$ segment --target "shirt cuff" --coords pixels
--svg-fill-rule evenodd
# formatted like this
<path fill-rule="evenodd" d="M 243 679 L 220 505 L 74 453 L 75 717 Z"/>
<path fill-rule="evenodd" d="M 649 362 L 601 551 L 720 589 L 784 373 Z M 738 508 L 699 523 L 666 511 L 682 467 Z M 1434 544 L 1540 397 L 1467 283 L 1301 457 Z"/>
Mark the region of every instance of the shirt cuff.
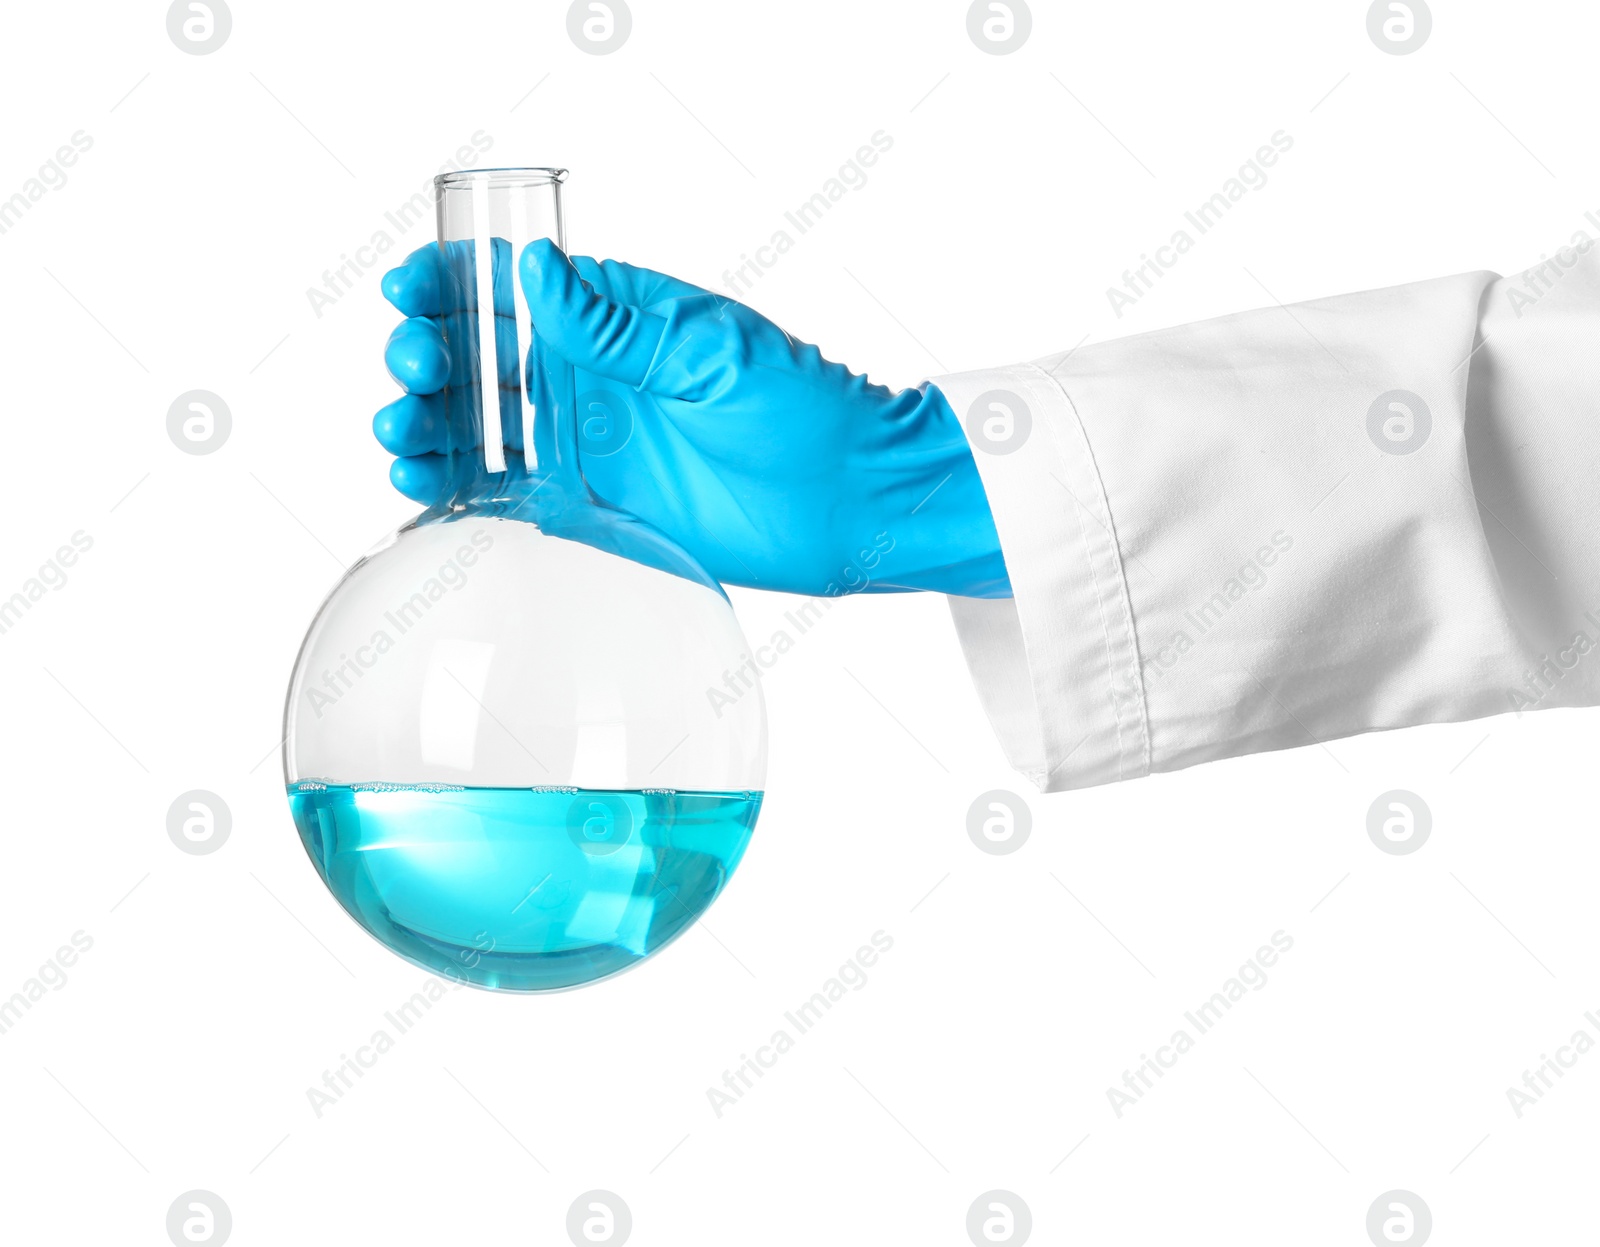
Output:
<path fill-rule="evenodd" d="M 1014 596 L 1006 601 L 950 597 L 954 621 L 978 694 L 1011 765 L 1047 792 L 1077 788 L 1147 775 L 1151 767 L 1150 734 L 1126 577 L 1104 489 L 1078 413 L 1059 383 L 1036 364 L 1024 364 L 933 379 L 964 425 L 996 525 Z"/>

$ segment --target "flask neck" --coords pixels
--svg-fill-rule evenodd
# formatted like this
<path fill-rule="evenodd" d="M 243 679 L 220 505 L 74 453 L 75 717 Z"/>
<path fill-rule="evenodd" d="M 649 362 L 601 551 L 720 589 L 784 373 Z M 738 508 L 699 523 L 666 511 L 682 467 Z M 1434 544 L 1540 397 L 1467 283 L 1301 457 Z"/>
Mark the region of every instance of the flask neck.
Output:
<path fill-rule="evenodd" d="M 497 388 L 498 416 L 491 405 L 486 431 L 480 383 L 448 384 L 443 396 L 448 430 L 447 476 L 444 494 L 426 518 L 470 512 L 494 514 L 541 523 L 545 518 L 570 507 L 595 502 L 579 467 L 574 371 L 534 337 L 531 350 L 519 346 L 520 378 L 504 380 Z"/>
<path fill-rule="evenodd" d="M 455 172 L 436 178 L 441 324 L 452 367 L 442 398 L 447 426 L 448 476 L 439 502 L 422 517 L 426 521 L 474 510 L 536 521 L 592 499 L 578 465 L 574 369 L 540 341 L 515 269 L 522 250 L 535 239 L 548 238 L 565 249 L 560 193 L 565 171 L 553 169 L 506 169 Z"/>

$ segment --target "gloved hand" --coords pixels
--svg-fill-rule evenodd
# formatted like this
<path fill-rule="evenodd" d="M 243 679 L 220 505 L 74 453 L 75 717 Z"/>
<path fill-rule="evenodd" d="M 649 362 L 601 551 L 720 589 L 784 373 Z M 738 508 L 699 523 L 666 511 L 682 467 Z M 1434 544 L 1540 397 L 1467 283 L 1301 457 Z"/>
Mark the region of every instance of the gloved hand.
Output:
<path fill-rule="evenodd" d="M 661 530 L 723 583 L 817 595 L 872 591 L 929 590 L 978 597 L 1010 597 L 1009 582 L 984 490 L 959 420 L 934 385 L 895 392 L 849 372 L 738 302 L 662 274 L 610 260 L 569 257 L 542 239 L 525 247 L 517 267 L 539 339 L 577 369 L 581 469 L 596 495 Z M 385 362 L 407 396 L 377 412 L 373 429 L 383 447 L 397 456 L 390 479 L 406 497 L 432 503 L 444 482 L 445 424 L 435 395 L 448 380 L 451 362 L 437 323 L 441 310 L 437 248 L 428 244 L 383 278 L 383 293 L 408 317 L 390 337 Z"/>

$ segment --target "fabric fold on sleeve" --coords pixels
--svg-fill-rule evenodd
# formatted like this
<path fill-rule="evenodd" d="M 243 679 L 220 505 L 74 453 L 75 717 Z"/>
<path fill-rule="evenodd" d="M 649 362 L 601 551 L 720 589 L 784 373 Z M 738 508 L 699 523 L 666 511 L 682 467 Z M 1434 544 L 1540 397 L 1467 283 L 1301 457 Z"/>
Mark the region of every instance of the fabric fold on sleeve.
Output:
<path fill-rule="evenodd" d="M 1011 764 L 1042 788 L 1076 787 L 1136 777 L 1149 771 L 1150 753 L 1130 604 L 1112 519 L 1087 440 L 1065 392 L 1048 372 L 1035 364 L 944 377 L 935 381 L 967 428 L 1009 569 L 1014 597 L 1008 600 L 950 599 L 955 623 L 983 704 Z"/>

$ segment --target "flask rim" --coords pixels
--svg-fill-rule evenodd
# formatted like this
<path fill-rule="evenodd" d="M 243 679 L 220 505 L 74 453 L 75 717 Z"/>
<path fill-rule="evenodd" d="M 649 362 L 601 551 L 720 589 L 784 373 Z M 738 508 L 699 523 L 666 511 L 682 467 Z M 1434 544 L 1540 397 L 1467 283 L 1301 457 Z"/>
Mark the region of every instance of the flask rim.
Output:
<path fill-rule="evenodd" d="M 569 172 L 564 168 L 552 167 L 499 167 L 481 169 L 455 170 L 437 175 L 432 182 L 438 190 L 465 188 L 479 182 L 486 182 L 491 189 L 555 185 L 564 184 Z"/>

